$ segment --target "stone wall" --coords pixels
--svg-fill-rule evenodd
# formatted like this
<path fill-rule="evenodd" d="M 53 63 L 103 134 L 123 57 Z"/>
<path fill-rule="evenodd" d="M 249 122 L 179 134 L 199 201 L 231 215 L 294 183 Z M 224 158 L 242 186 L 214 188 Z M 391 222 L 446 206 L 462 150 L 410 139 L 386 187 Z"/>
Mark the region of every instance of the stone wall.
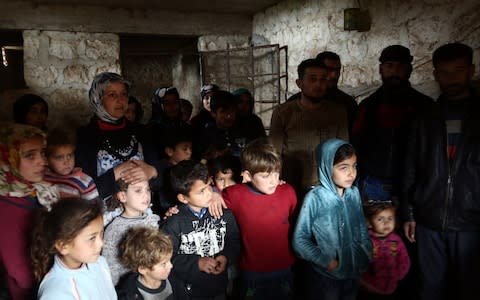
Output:
<path fill-rule="evenodd" d="M 287 45 L 289 57 L 288 64 L 289 86 L 289 94 L 295 93 L 298 89 L 295 84 L 297 66 L 304 59 L 313 57 L 321 51 L 328 50 L 336 52 L 341 56 L 344 67 L 342 76 L 339 83 L 344 89 L 360 98 L 369 93 L 380 84 L 380 77 L 378 73 L 378 58 L 382 49 L 390 44 L 401 44 L 410 48 L 414 58 L 414 71 L 410 81 L 421 90 L 435 97 L 438 93 L 432 74 L 431 55 L 434 49 L 447 42 L 458 41 L 468 44 L 475 49 L 474 61 L 478 67 L 480 59 L 480 3 L 476 0 L 458 0 L 384 1 L 366 0 L 360 1 L 362 8 L 368 9 L 372 20 L 371 30 L 365 32 L 347 31 L 343 29 L 344 20 L 343 15 L 344 8 L 357 7 L 357 1 L 349 0 L 327 1 L 305 0 L 287 0 L 254 16 L 253 25 L 253 36 L 265 43 Z"/>
<path fill-rule="evenodd" d="M 25 80 L 28 90 L 14 90 L 2 92 L 2 119 L 11 120 L 12 103 L 19 95 L 29 92 L 42 96 L 49 104 L 48 127 L 65 126 L 73 128 L 86 123 L 92 114 L 88 104 L 88 90 L 95 75 L 101 72 L 108 71 L 120 73 L 119 54 L 119 40 L 117 35 L 113 34 L 79 33 L 48 31 L 27 30 L 23 32 L 24 46 L 24 68 Z"/>

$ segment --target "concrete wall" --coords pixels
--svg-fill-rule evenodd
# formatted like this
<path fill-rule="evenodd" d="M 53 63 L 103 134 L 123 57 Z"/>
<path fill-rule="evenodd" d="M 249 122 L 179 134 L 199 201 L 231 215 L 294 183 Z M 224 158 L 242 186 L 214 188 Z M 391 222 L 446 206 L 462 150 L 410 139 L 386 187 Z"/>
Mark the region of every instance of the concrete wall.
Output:
<path fill-rule="evenodd" d="M 328 50 L 336 52 L 341 56 L 344 67 L 342 76 L 339 83 L 345 89 L 355 95 L 365 95 L 380 84 L 380 77 L 378 73 L 378 59 L 382 49 L 391 44 L 401 44 L 410 48 L 414 58 L 413 64 L 415 69 L 412 75 L 411 82 L 430 95 L 436 96 L 438 92 L 432 76 L 431 55 L 434 49 L 447 42 L 458 41 L 468 44 L 475 49 L 475 64 L 479 66 L 480 56 L 480 3 L 476 0 L 433 0 L 405 1 L 399 0 L 387 1 L 361 0 L 362 7 L 369 10 L 372 21 L 371 30 L 366 32 L 344 31 L 343 9 L 357 6 L 358 1 L 349 0 L 327 1 L 307 0 L 287 0 L 254 16 L 253 25 L 253 34 L 256 38 L 273 44 L 288 45 L 289 60 L 288 67 L 290 95 L 298 90 L 294 82 L 297 77 L 296 68 L 303 59 L 314 57 L 321 51 Z"/>
<path fill-rule="evenodd" d="M 18 96 L 28 92 L 40 95 L 49 103 L 50 111 L 48 121 L 48 127 L 65 126 L 74 127 L 86 123 L 92 114 L 88 104 L 88 90 L 95 75 L 101 72 L 108 71 L 120 73 L 119 54 L 119 40 L 117 34 L 76 33 L 68 32 L 25 30 L 23 34 L 24 44 L 24 68 L 25 80 L 28 90 L 11 90 L 2 92 L 0 96 L 2 100 L 0 113 L 2 119 L 11 120 L 12 103 Z"/>

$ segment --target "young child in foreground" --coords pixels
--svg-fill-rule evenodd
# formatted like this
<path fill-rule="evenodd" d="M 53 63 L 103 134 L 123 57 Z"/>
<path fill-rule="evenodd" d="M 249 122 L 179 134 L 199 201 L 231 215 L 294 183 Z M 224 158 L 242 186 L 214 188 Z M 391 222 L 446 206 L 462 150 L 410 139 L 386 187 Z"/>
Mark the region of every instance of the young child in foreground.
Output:
<path fill-rule="evenodd" d="M 173 266 L 171 262 L 172 254 L 172 243 L 169 237 L 160 230 L 154 228 L 144 227 L 137 227 L 129 230 L 119 246 L 119 253 L 121 261 L 132 271 L 122 278 L 117 286 L 118 300 L 143 299 L 169 300 L 173 299 L 172 288 L 170 283 L 168 277 Z"/>
<path fill-rule="evenodd" d="M 259 139 L 253 141 L 246 146 L 241 156 L 244 178 L 248 183 L 231 186 L 225 189 L 222 194 L 225 202 L 235 215 L 241 231 L 243 246 L 239 265 L 245 285 L 247 289 L 244 293 L 253 299 L 288 299 L 290 295 L 292 286 L 292 279 L 291 268 L 295 260 L 294 254 L 289 244 L 289 239 L 292 231 L 296 208 L 296 195 L 294 189 L 288 184 L 280 184 L 281 158 L 272 145 L 264 139 Z"/>
<path fill-rule="evenodd" d="M 48 168 L 45 173 L 44 180 L 55 185 L 60 193 L 61 198 L 81 197 L 87 200 L 91 200 L 97 198 L 99 194 L 94 181 L 91 177 L 83 172 L 81 168 L 75 166 L 75 144 L 69 135 L 61 129 L 54 129 L 49 132 L 47 139 L 46 157 L 48 162 Z"/>
<path fill-rule="evenodd" d="M 241 242 L 238 228 L 234 217 L 230 210 L 224 210 L 223 216 L 217 219 L 210 215 L 207 208 L 212 198 L 212 189 L 208 179 L 208 171 L 205 165 L 190 160 L 186 160 L 179 163 L 171 169 L 171 178 L 172 186 L 177 195 L 178 200 L 184 204 L 179 206 L 179 213 L 168 218 L 162 228 L 173 240 L 173 269 L 170 278 L 176 299 L 218 299 L 224 299 L 228 280 L 227 273 L 227 266 L 235 262 L 239 255 Z"/>
<path fill-rule="evenodd" d="M 391 201 L 369 201 L 364 207 L 365 214 L 367 221 L 369 230 L 369 234 L 373 244 L 373 255 L 372 260 L 368 269 L 361 277 L 360 281 L 361 291 L 361 299 L 395 299 L 394 293 L 398 283 L 407 273 L 410 267 L 410 260 L 405 246 L 401 238 L 394 232 L 395 226 L 395 208 Z"/>
<path fill-rule="evenodd" d="M 35 223 L 31 253 L 33 270 L 36 280 L 41 281 L 38 292 L 38 299 L 44 300 L 71 299 L 118 299 L 110 276 L 110 272 L 106 260 L 100 255 L 103 244 L 103 233 L 102 204 L 96 201 L 89 201 L 78 198 L 63 200 L 53 204 L 51 211 L 43 210 Z"/>
<path fill-rule="evenodd" d="M 352 185 L 356 177 L 356 170 L 357 160 L 355 151 L 351 145 L 339 139 L 329 139 L 315 149 L 318 164 L 320 184 L 307 194 L 303 203 L 293 237 L 293 246 L 298 255 L 309 262 L 308 274 L 306 274 L 307 286 L 307 299 L 355 299 L 357 291 L 358 278 L 367 268 L 371 258 L 372 245 L 364 218 L 359 192 L 356 186 Z"/>
<path fill-rule="evenodd" d="M 148 181 L 143 181 L 133 184 L 128 184 L 120 178 L 116 183 L 117 187 L 117 191 L 112 200 L 118 205 L 123 206 L 123 211 L 121 215 L 113 219 L 113 221 L 105 227 L 104 244 L 102 254 L 106 259 L 110 268 L 112 279 L 115 286 L 121 276 L 128 272 L 128 268 L 121 263 L 118 250 L 118 246 L 121 240 L 129 229 L 133 227 L 146 226 L 158 229 L 160 218 L 159 216 L 148 212 L 151 200 L 151 192 Z"/>

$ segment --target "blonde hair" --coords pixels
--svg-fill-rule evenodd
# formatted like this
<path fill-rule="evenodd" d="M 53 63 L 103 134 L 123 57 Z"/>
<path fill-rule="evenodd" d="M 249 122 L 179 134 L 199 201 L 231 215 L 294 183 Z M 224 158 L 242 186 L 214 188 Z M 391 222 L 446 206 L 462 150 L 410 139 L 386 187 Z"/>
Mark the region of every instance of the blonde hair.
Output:
<path fill-rule="evenodd" d="M 124 239 L 120 242 L 119 247 L 120 252 L 119 253 L 122 263 L 132 271 L 137 272 L 139 267 L 151 268 L 167 256 L 171 254 L 173 250 L 173 245 L 171 239 L 162 231 L 158 229 L 149 227 L 137 227 L 129 230 L 126 234 Z"/>

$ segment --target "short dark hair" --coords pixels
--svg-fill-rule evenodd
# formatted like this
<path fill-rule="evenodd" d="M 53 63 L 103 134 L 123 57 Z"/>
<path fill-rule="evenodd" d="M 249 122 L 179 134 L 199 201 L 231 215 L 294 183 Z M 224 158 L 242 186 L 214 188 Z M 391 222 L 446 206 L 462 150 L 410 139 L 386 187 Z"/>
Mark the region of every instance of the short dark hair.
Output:
<path fill-rule="evenodd" d="M 322 68 L 327 69 L 327 68 L 323 61 L 322 61 L 318 59 L 306 59 L 299 64 L 297 68 L 298 77 L 299 79 L 303 79 L 306 69 L 311 67 Z"/>
<path fill-rule="evenodd" d="M 231 93 L 227 91 L 223 90 L 219 90 L 212 95 L 210 102 L 210 107 L 212 112 L 216 112 L 219 108 L 222 108 L 227 110 L 232 108 L 236 109 L 237 105 L 237 100 L 235 96 Z"/>
<path fill-rule="evenodd" d="M 338 148 L 335 154 L 333 162 L 333 165 L 335 165 L 351 157 L 356 154 L 356 152 L 353 146 L 349 144 L 344 144 Z"/>
<path fill-rule="evenodd" d="M 192 142 L 193 138 L 192 128 L 188 127 L 181 127 L 179 128 L 169 129 L 167 134 L 165 136 L 163 142 L 165 148 L 168 147 L 174 149 L 178 144 L 186 142 Z"/>
<path fill-rule="evenodd" d="M 468 61 L 469 65 L 473 63 L 473 49 L 469 46 L 458 42 L 453 43 L 449 43 L 441 46 L 434 51 L 432 56 L 432 60 L 434 68 L 436 68 L 440 62 L 450 61 L 452 60 L 464 58 Z"/>
<path fill-rule="evenodd" d="M 318 54 L 317 53 L 316 59 L 317 59 L 323 62 L 328 59 L 337 61 L 341 61 L 339 55 L 333 52 L 329 51 L 324 51 Z"/>
<path fill-rule="evenodd" d="M 390 209 L 395 210 L 395 207 L 392 201 L 381 201 L 369 200 L 363 204 L 363 208 L 365 217 L 368 221 L 371 221 L 373 217 L 374 217 L 379 213 L 385 210 Z"/>
<path fill-rule="evenodd" d="M 219 171 L 225 174 L 228 170 L 232 170 L 232 177 L 235 182 L 240 183 L 242 180 L 241 173 L 242 169 L 240 159 L 233 155 L 229 154 L 225 154 L 217 157 L 207 162 L 208 168 L 211 176 L 215 176 Z"/>
<path fill-rule="evenodd" d="M 47 116 L 48 116 L 48 103 L 41 97 L 37 95 L 33 94 L 26 94 L 16 99 L 13 105 L 13 118 L 15 123 L 25 124 L 25 120 L 28 113 L 32 106 L 38 103 L 42 103 L 45 107 Z"/>
<path fill-rule="evenodd" d="M 46 156 L 50 156 L 54 149 L 55 149 L 62 146 L 71 146 L 75 148 L 75 142 L 74 138 L 72 134 L 68 134 L 67 131 L 64 130 L 60 128 L 55 128 L 48 131 L 47 139 Z"/>
<path fill-rule="evenodd" d="M 207 184 L 208 180 L 208 170 L 205 165 L 200 163 L 193 160 L 185 160 L 180 162 L 176 165 L 171 168 L 170 173 L 170 179 L 172 188 L 175 193 L 184 195 L 188 195 L 194 183 L 199 180 Z"/>

